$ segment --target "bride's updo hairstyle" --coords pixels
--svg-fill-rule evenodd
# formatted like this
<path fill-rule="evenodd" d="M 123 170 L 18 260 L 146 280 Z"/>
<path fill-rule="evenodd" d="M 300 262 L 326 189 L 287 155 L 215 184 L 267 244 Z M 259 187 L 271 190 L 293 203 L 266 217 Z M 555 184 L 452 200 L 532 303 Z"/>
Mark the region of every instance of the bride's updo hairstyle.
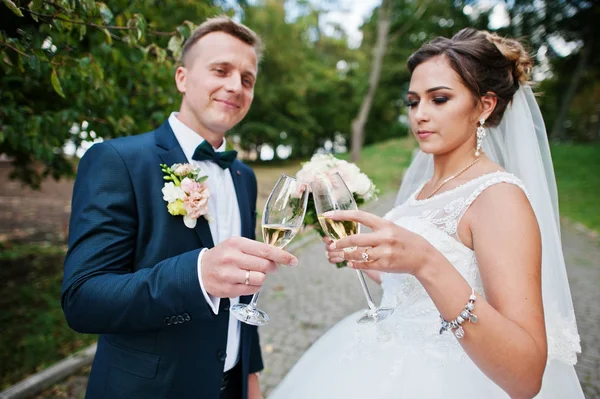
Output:
<path fill-rule="evenodd" d="M 483 95 L 489 92 L 494 93 L 497 98 L 497 105 L 485 124 L 491 127 L 499 125 L 507 105 L 512 99 L 520 84 L 527 84 L 533 64 L 531 57 L 520 42 L 516 40 L 504 38 L 486 31 L 481 31 L 470 28 L 464 28 L 450 39 L 441 37 L 436 38 L 424 45 L 410 56 L 407 63 L 411 74 L 418 65 L 434 57 L 442 55 L 446 58 L 453 69 L 461 78 L 466 87 L 471 91 L 476 101 Z"/>

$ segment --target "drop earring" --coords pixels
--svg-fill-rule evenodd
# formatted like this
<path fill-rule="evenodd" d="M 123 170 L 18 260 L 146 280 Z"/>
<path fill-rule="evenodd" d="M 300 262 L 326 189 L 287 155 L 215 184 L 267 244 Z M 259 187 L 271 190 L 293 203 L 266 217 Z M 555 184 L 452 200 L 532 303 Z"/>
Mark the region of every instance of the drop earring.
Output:
<path fill-rule="evenodd" d="M 484 126 L 485 122 L 485 119 L 481 118 L 479 122 L 480 122 L 479 126 L 477 128 L 477 142 L 476 147 L 475 156 L 479 157 L 481 154 L 481 149 L 483 141 L 487 133 L 487 132 Z"/>

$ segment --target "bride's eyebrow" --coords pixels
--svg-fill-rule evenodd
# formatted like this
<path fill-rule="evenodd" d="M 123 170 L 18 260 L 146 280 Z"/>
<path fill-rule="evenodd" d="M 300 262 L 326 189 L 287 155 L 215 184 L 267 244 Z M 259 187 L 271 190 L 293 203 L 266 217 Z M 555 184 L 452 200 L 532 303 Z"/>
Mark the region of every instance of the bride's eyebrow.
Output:
<path fill-rule="evenodd" d="M 453 90 L 452 88 L 445 86 L 435 86 L 437 87 L 433 87 L 426 90 L 426 93 L 429 93 L 434 92 L 440 90 Z M 407 93 L 409 95 L 413 95 L 418 96 L 418 93 L 409 90 Z"/>

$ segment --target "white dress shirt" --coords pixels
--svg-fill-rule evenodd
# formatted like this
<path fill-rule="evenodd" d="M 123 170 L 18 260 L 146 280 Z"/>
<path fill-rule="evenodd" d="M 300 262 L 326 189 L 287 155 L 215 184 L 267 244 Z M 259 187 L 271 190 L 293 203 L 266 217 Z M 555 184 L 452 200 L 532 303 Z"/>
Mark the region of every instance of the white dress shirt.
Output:
<path fill-rule="evenodd" d="M 211 215 L 210 230 L 215 246 L 233 236 L 241 236 L 241 219 L 234 185 L 229 169 L 223 169 L 213 161 L 197 161 L 192 159 L 194 151 L 205 139 L 181 122 L 177 117 L 178 113 L 172 112 L 168 121 L 189 163 L 200 168 L 200 175 L 208 176 L 207 182 L 210 194 L 208 205 L 209 215 Z M 236 365 L 238 359 L 240 340 L 240 322 L 230 312 L 227 339 L 226 359 L 223 371 L 228 371 Z M 206 248 L 200 252 L 198 259 L 198 279 L 205 298 L 214 313 L 218 315 L 220 299 L 211 295 L 206 292 L 201 276 L 202 258 Z M 221 145 L 216 151 L 220 152 L 225 150 L 226 146 L 225 139 Z M 240 302 L 238 297 L 230 299 L 231 306 Z"/>

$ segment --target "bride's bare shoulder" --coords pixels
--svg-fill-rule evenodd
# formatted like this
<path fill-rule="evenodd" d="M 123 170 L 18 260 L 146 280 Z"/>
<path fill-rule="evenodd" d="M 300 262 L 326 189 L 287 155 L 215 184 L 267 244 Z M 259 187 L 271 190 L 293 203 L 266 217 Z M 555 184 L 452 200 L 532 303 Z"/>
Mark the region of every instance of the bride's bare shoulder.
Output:
<path fill-rule="evenodd" d="M 538 229 L 536 218 L 527 193 L 523 183 L 515 176 L 505 172 L 497 174 L 491 181 L 484 182 L 476 199 L 472 204 L 473 220 L 478 227 L 487 229 L 487 227 L 494 229 L 506 224 L 513 225 L 517 225 L 526 230 L 534 229 Z"/>

